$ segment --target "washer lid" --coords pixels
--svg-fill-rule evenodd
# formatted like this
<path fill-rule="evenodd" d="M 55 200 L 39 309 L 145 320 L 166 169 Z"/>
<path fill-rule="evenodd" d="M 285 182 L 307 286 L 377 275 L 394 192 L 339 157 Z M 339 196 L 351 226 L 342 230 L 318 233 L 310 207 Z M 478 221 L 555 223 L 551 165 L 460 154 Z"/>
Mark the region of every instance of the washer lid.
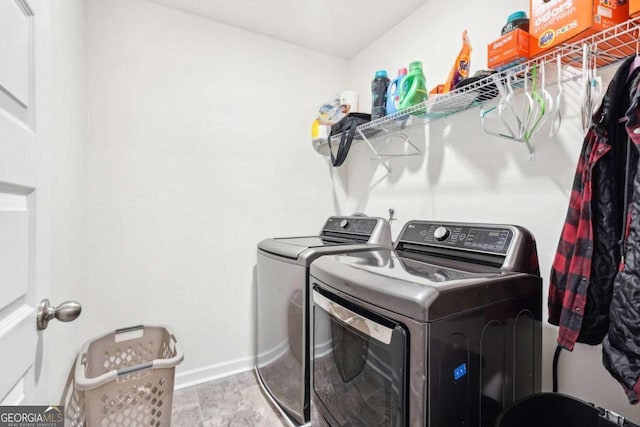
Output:
<path fill-rule="evenodd" d="M 539 291 L 541 279 L 533 275 L 504 271 L 497 268 L 476 265 L 460 261 L 442 260 L 438 262 L 428 262 L 399 256 L 396 251 L 383 249 L 372 251 L 341 255 L 324 256 L 311 263 L 310 271 L 312 283 L 319 281 L 330 287 L 363 301 L 411 318 L 420 321 L 431 321 L 493 302 Z"/>
<path fill-rule="evenodd" d="M 275 238 L 264 240 L 258 243 L 258 248 L 270 253 L 293 259 L 297 259 L 303 251 L 312 248 L 326 247 L 353 244 L 352 242 L 340 242 L 328 239 L 318 236 L 305 236 L 301 237 Z"/>

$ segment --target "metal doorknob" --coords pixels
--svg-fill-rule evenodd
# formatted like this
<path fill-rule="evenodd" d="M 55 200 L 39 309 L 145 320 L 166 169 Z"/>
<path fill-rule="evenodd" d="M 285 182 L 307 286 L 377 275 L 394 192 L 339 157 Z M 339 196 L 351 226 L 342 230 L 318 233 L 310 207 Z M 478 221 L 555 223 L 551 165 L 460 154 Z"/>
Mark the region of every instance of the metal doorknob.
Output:
<path fill-rule="evenodd" d="M 79 302 L 73 301 L 66 301 L 56 307 L 52 307 L 48 299 L 43 299 L 38 306 L 37 317 L 37 329 L 42 330 L 46 329 L 48 325 L 48 322 L 54 318 L 63 322 L 69 322 L 75 320 L 81 314 L 82 308 Z"/>

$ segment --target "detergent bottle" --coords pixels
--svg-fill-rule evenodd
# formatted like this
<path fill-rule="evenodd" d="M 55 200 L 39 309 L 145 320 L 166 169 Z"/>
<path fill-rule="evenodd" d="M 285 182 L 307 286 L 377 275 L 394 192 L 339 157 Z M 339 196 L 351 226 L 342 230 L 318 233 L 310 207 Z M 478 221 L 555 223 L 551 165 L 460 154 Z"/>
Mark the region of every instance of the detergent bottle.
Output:
<path fill-rule="evenodd" d="M 371 83 L 372 99 L 371 121 L 385 116 L 386 113 L 385 108 L 385 99 L 389 82 L 386 70 L 377 70 L 374 79 Z"/>
<path fill-rule="evenodd" d="M 404 80 L 400 86 L 400 92 L 399 109 L 404 109 L 420 103 L 428 98 L 428 93 L 426 87 L 426 79 L 422 70 L 422 62 L 418 61 L 413 61 L 410 65 L 408 74 L 405 76 Z"/>
<path fill-rule="evenodd" d="M 404 79 L 407 74 L 407 68 L 402 68 L 398 70 L 398 76 L 394 80 L 390 82 L 387 93 L 386 104 L 386 114 L 392 114 L 398 111 L 399 107 L 400 91 L 400 86 L 403 82 Z"/>

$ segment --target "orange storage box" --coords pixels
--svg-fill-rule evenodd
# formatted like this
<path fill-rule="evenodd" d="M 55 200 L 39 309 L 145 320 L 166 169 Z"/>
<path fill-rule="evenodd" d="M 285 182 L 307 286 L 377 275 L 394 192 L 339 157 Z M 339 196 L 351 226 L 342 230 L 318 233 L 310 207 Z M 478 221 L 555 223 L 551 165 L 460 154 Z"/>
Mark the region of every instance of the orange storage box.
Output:
<path fill-rule="evenodd" d="M 625 0 L 622 5 L 619 0 L 530 0 L 530 22 L 529 31 L 531 36 L 529 53 L 532 58 L 564 42 L 575 41 L 616 25 L 627 20 L 629 16 L 629 5 Z"/>
<path fill-rule="evenodd" d="M 629 3 L 629 15 L 634 17 L 639 16 L 640 16 L 640 0 L 630 0 Z"/>
<path fill-rule="evenodd" d="M 488 52 L 487 65 L 489 69 L 496 70 L 501 70 L 525 61 L 529 58 L 529 33 L 521 29 L 517 29 L 506 34 L 488 45 Z"/>

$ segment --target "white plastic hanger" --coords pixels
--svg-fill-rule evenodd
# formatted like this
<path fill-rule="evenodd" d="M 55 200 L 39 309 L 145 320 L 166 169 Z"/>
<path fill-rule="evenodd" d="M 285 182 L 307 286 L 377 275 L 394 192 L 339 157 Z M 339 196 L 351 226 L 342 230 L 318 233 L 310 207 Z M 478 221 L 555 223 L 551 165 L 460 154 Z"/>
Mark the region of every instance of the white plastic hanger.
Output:
<path fill-rule="evenodd" d="M 589 51 L 587 43 L 583 43 L 582 68 L 582 82 L 580 92 L 580 101 L 581 109 L 582 127 L 584 133 L 589 129 L 591 122 L 591 85 L 589 61 Z"/>
<path fill-rule="evenodd" d="M 561 111 L 561 105 L 563 89 L 562 78 L 562 68 L 561 57 L 559 53 L 557 56 L 557 90 L 555 106 L 556 109 L 553 120 L 551 124 L 549 136 L 551 137 L 555 136 L 558 132 L 560 128 L 562 122 Z"/>

